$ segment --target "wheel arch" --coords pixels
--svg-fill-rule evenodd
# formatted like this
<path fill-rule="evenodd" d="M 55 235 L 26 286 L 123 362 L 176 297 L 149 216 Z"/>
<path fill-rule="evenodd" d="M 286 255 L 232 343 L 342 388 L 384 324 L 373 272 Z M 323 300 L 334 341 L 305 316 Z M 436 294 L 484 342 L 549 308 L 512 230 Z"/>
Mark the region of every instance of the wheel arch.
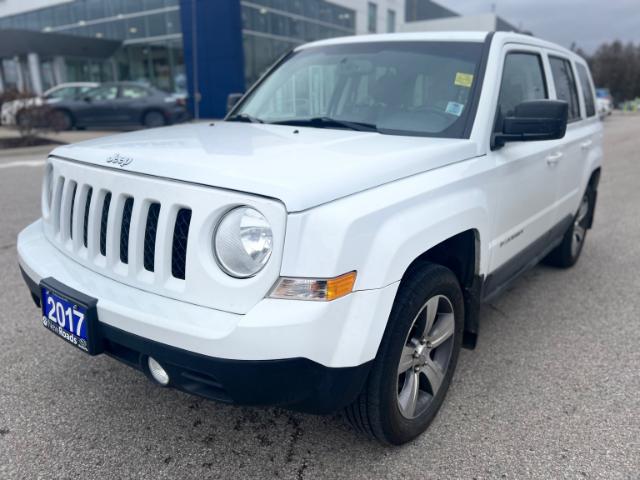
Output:
<path fill-rule="evenodd" d="M 63 107 L 55 107 L 51 109 L 51 114 L 60 113 L 62 113 L 67 114 L 70 120 L 70 127 L 71 129 L 76 126 L 77 126 L 77 121 L 76 117 L 70 109 Z"/>
<path fill-rule="evenodd" d="M 476 346 L 479 327 L 479 310 L 482 279 L 480 275 L 480 233 L 478 229 L 471 228 L 454 235 L 444 240 L 420 254 L 410 263 L 402 277 L 401 284 L 416 269 L 422 268 L 427 264 L 435 263 L 451 270 L 457 277 L 462 290 L 465 304 L 465 326 L 463 340 L 463 346 L 471 349 Z"/>
<path fill-rule="evenodd" d="M 601 167 L 599 166 L 593 170 L 591 174 L 588 182 L 589 186 L 595 190 L 597 190 L 599 183 L 601 175 Z"/>
<path fill-rule="evenodd" d="M 143 126 L 145 122 L 146 115 L 153 112 L 161 114 L 164 119 L 166 125 L 168 122 L 168 118 L 166 112 L 164 111 L 160 108 L 155 106 L 151 106 L 146 108 L 141 112 L 139 119 L 139 121 Z"/>
<path fill-rule="evenodd" d="M 598 187 L 600 181 L 601 171 L 601 167 L 599 166 L 593 170 L 590 176 L 588 183 L 588 189 L 590 189 L 592 198 L 591 199 L 592 204 L 587 222 L 587 229 L 592 229 L 595 215 L 595 209 L 597 201 Z"/>

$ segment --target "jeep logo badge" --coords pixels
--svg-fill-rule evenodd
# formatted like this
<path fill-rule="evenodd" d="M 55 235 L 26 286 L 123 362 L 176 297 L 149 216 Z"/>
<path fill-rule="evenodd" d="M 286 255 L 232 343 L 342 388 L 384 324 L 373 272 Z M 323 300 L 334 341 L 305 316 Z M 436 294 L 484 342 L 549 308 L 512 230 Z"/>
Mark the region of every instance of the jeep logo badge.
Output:
<path fill-rule="evenodd" d="M 130 157 L 124 156 L 120 154 L 116 153 L 116 154 L 112 155 L 107 158 L 106 163 L 117 165 L 122 168 L 132 163 L 133 159 Z"/>

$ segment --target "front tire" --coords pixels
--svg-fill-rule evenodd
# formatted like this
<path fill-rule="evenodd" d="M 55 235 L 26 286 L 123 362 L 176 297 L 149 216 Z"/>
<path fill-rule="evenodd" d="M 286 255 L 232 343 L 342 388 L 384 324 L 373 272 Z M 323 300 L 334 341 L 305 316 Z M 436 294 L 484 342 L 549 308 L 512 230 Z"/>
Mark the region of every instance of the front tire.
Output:
<path fill-rule="evenodd" d="M 63 131 L 67 131 L 71 130 L 74 126 L 74 120 L 70 113 L 64 110 L 54 110 L 51 114 L 50 120 L 54 130 Z"/>
<path fill-rule="evenodd" d="M 414 439 L 426 430 L 442 405 L 454 372 L 462 342 L 464 319 L 464 305 L 462 292 L 457 278 L 449 269 L 435 264 L 427 263 L 408 272 L 399 289 L 378 353 L 366 384 L 356 401 L 345 410 L 346 417 L 355 428 L 386 444 L 399 445 Z"/>

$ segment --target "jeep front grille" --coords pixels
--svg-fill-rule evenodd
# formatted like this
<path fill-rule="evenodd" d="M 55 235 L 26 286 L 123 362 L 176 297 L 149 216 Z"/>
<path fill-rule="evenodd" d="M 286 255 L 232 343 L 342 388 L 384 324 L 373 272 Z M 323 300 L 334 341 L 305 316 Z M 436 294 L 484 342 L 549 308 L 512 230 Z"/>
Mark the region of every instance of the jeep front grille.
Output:
<path fill-rule="evenodd" d="M 181 301 L 235 313 L 245 313 L 263 299 L 279 276 L 287 212 L 281 202 L 254 195 L 133 172 L 119 167 L 107 167 L 54 157 L 49 157 L 51 184 L 48 179 L 42 196 L 43 230 L 48 240 L 69 259 L 105 277 L 126 285 Z M 230 277 L 219 268 L 212 250 L 212 238 L 216 225 L 225 213 L 240 204 L 255 207 L 268 218 L 274 230 L 274 254 L 265 269 L 251 279 L 237 279 Z M 186 323 L 199 320 L 183 318 Z M 130 300 L 135 303 L 134 289 Z"/>
<path fill-rule="evenodd" d="M 59 176 L 56 183 L 56 199 L 51 207 L 51 215 L 53 219 L 54 232 L 63 242 L 68 241 L 72 245 L 78 245 L 73 242 L 75 232 L 74 223 L 78 222 L 82 227 L 82 244 L 80 248 L 89 249 L 89 240 L 97 237 L 99 254 L 106 259 L 109 250 L 114 244 L 119 252 L 109 252 L 118 258 L 122 264 L 128 265 L 132 247 L 136 249 L 136 244 L 130 241 L 132 219 L 135 198 L 132 194 L 120 193 L 116 199 L 111 191 L 104 189 L 98 190 L 99 208 L 91 209 L 95 186 L 84 184 Z M 184 280 L 186 273 L 186 256 L 191 215 L 191 209 L 182 207 L 177 210 L 170 229 L 173 233 L 171 243 L 170 272 L 175 279 Z M 156 241 L 159 234 L 158 230 L 161 208 L 161 203 L 147 201 L 145 206 L 144 239 L 140 247 L 142 261 L 145 271 L 154 272 L 156 260 Z M 79 214 L 76 205 L 83 205 L 81 218 Z M 92 221 L 92 213 L 99 216 L 99 221 Z M 112 236 L 118 236 L 117 242 L 108 241 Z"/>

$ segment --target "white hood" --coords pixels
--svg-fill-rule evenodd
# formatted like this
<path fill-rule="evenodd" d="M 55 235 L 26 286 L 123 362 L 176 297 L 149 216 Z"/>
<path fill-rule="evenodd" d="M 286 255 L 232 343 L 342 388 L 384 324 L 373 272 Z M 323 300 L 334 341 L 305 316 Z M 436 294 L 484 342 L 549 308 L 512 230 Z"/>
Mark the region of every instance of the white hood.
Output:
<path fill-rule="evenodd" d="M 51 155 L 59 157 L 107 167 L 266 196 L 281 200 L 290 212 L 303 210 L 399 179 L 473 157 L 477 154 L 477 146 L 469 140 L 397 136 L 355 131 L 227 122 L 219 122 L 183 125 L 121 134 L 56 148 Z M 131 163 L 122 167 L 107 162 L 108 158 L 116 154 L 131 159 Z"/>

